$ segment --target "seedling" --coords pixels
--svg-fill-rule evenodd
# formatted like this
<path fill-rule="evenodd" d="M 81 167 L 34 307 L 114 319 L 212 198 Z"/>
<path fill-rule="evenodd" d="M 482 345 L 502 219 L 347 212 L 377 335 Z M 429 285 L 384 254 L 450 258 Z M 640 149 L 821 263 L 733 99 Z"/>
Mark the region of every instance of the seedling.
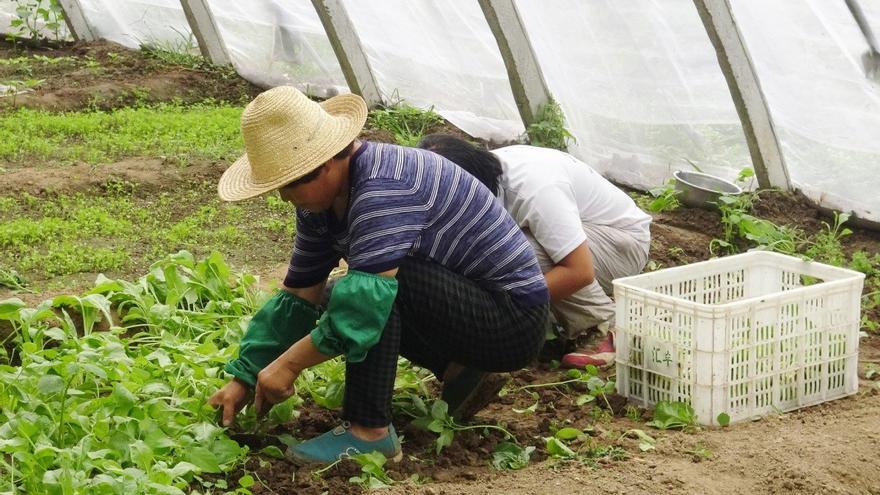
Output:
<path fill-rule="evenodd" d="M 837 266 L 843 266 L 846 260 L 846 256 L 842 249 L 841 242 L 843 238 L 852 234 L 851 230 L 843 226 L 851 216 L 847 213 L 834 212 L 834 219 L 833 224 L 822 222 L 826 229 L 819 232 L 811 241 L 804 254 L 809 259 L 813 259 Z"/>
<path fill-rule="evenodd" d="M 696 425 L 696 418 L 692 405 L 681 402 L 660 401 L 655 406 L 653 420 L 647 423 L 648 425 L 661 430 L 672 429 L 685 429 Z"/>
<path fill-rule="evenodd" d="M 516 437 L 502 426 L 484 424 L 463 426 L 457 423 L 448 413 L 448 406 L 443 400 L 436 400 L 429 410 L 419 397 L 413 397 L 414 405 L 421 414 L 411 423 L 415 426 L 438 435 L 436 442 L 436 453 L 438 454 L 453 441 L 455 433 L 470 430 L 493 430 L 502 434 L 504 438 L 516 443 Z"/>
<path fill-rule="evenodd" d="M 677 196 L 681 192 L 675 189 L 675 179 L 668 179 L 663 185 L 649 190 L 650 196 L 654 198 L 653 200 L 640 202 L 640 206 L 653 213 L 659 213 L 676 209 L 680 206 L 680 202 Z"/>
<path fill-rule="evenodd" d="M 524 448 L 512 442 L 501 442 L 496 447 L 493 453 L 491 464 L 495 469 L 502 470 L 518 470 L 524 468 L 529 464 L 531 455 L 536 447 L 530 446 Z"/>
<path fill-rule="evenodd" d="M 395 482 L 385 472 L 384 466 L 387 461 L 386 457 L 379 451 L 355 455 L 350 459 L 361 466 L 361 474 L 350 478 L 349 482 L 357 484 L 368 489 L 372 489 L 387 488 Z"/>
<path fill-rule="evenodd" d="M 639 439 L 639 448 L 641 452 L 646 452 L 655 450 L 656 439 L 647 434 L 644 430 L 638 429 L 632 429 L 625 432 L 621 437 L 621 439 L 628 437 Z"/>
<path fill-rule="evenodd" d="M 370 111 L 367 125 L 374 128 L 387 130 L 392 133 L 397 144 L 404 146 L 416 147 L 424 135 L 433 127 L 443 123 L 443 119 L 433 111 L 433 107 L 423 109 L 403 104 L 394 105 L 383 109 Z"/>
<path fill-rule="evenodd" d="M 575 136 L 565 127 L 565 116 L 557 101 L 551 98 L 548 102 L 540 107 L 536 117 L 536 121 L 530 125 L 527 130 L 529 141 L 531 145 L 561 150 L 566 152 L 569 142 L 576 142 Z"/>
<path fill-rule="evenodd" d="M 511 391 L 502 391 L 502 395 L 513 392 L 545 387 L 557 387 L 568 386 L 578 383 L 583 384 L 587 389 L 587 393 L 582 393 L 575 398 L 575 403 L 579 406 L 595 401 L 598 397 L 604 400 L 609 409 L 611 408 L 607 400 L 606 395 L 612 393 L 616 390 L 615 382 L 611 380 L 606 381 L 598 376 L 598 367 L 591 365 L 587 365 L 583 370 L 575 369 L 569 369 L 566 373 L 568 379 L 556 382 L 533 384 L 522 386 Z"/>

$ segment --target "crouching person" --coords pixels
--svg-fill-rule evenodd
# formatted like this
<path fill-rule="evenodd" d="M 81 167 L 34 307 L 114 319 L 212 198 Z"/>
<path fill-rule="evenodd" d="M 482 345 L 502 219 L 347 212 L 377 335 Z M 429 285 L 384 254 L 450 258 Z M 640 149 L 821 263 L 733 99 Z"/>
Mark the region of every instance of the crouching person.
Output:
<path fill-rule="evenodd" d="M 225 172 L 217 188 L 222 199 L 232 202 L 274 191 L 297 207 L 297 231 L 285 286 L 256 313 L 241 343 L 239 356 L 225 367 L 235 377 L 211 397 L 208 403 L 223 409 L 223 424 L 230 425 L 252 390 L 258 415 L 294 394 L 293 383 L 302 370 L 342 354 L 346 359 L 346 377 L 342 425 L 287 451 L 295 461 L 329 463 L 345 455 L 378 451 L 391 459 L 400 455 L 400 443 L 391 422 L 390 405 L 399 355 L 433 372 L 443 383 L 442 396 L 454 417 L 465 419 L 486 405 L 502 385 L 491 373 L 517 370 L 537 357 L 549 326 L 548 291 L 532 247 L 512 219 L 484 185 L 447 160 L 427 151 L 356 140 L 368 114 L 364 101 L 356 95 L 341 95 L 318 104 L 291 87 L 279 87 L 261 94 L 245 108 L 241 121 L 246 154 Z M 342 257 L 350 269 L 333 287 L 325 310 L 319 306 L 327 277 Z"/>
<path fill-rule="evenodd" d="M 560 338 L 572 340 L 595 328 L 605 335 L 595 347 L 565 354 L 562 358 L 562 365 L 578 368 L 588 365 L 605 366 L 613 363 L 615 355 L 612 327 L 615 308 L 612 298 L 612 279 L 639 274 L 648 261 L 651 216 L 639 209 L 630 197 L 584 163 L 566 153 L 551 149 L 519 145 L 487 151 L 450 135 L 434 134 L 425 137 L 419 146 L 437 153 L 456 163 L 482 181 L 498 198 L 520 226 L 535 249 L 549 288 L 552 315 L 564 331 Z"/>

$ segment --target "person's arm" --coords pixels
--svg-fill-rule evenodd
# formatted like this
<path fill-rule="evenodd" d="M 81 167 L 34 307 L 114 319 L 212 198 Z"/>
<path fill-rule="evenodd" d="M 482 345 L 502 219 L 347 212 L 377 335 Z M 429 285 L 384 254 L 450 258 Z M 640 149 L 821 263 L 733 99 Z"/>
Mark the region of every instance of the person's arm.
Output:
<path fill-rule="evenodd" d="M 548 271 L 544 273 L 550 295 L 551 301 L 558 301 L 570 296 L 582 288 L 592 283 L 595 278 L 592 256 L 586 242 L 583 242 L 563 258 Z"/>
<path fill-rule="evenodd" d="M 399 271 L 395 268 L 378 274 L 356 274 L 354 278 L 365 277 L 378 277 L 372 288 L 373 293 L 360 293 L 365 287 L 362 282 L 355 282 L 351 288 L 341 278 L 335 288 L 326 312 L 317 328 L 294 344 L 258 374 L 255 392 L 255 408 L 258 415 L 265 414 L 271 406 L 287 399 L 294 393 L 294 383 L 298 375 L 306 368 L 319 364 L 345 352 L 350 360 L 356 362 L 363 359 L 368 349 L 377 342 L 385 325 L 396 290 L 395 274 Z M 311 292 L 299 292 L 296 296 L 306 298 L 317 295 Z M 353 323 L 361 325 L 354 329 Z"/>

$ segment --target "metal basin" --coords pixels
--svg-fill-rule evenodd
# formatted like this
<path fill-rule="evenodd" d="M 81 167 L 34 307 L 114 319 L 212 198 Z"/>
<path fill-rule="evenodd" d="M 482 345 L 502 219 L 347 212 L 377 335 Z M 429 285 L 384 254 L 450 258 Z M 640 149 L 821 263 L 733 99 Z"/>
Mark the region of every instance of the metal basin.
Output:
<path fill-rule="evenodd" d="M 742 193 L 742 189 L 738 185 L 714 176 L 698 172 L 684 171 L 679 170 L 672 173 L 676 181 L 675 189 L 679 191 L 678 198 L 682 203 L 691 207 L 716 208 L 715 204 L 721 194 L 737 195 Z"/>

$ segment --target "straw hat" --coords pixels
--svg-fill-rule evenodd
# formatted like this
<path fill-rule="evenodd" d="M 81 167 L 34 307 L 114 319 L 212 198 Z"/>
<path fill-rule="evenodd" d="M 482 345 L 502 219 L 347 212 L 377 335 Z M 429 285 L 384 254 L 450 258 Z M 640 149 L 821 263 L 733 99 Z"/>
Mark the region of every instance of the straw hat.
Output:
<path fill-rule="evenodd" d="M 249 198 L 271 191 L 308 174 L 342 150 L 357 137 L 367 118 L 367 106 L 360 96 L 349 94 L 338 95 L 321 103 L 314 102 L 291 86 L 280 86 L 262 93 L 247 105 L 241 117 L 241 129 L 246 153 L 224 172 L 218 184 L 218 193 L 224 201 L 235 201 Z"/>

